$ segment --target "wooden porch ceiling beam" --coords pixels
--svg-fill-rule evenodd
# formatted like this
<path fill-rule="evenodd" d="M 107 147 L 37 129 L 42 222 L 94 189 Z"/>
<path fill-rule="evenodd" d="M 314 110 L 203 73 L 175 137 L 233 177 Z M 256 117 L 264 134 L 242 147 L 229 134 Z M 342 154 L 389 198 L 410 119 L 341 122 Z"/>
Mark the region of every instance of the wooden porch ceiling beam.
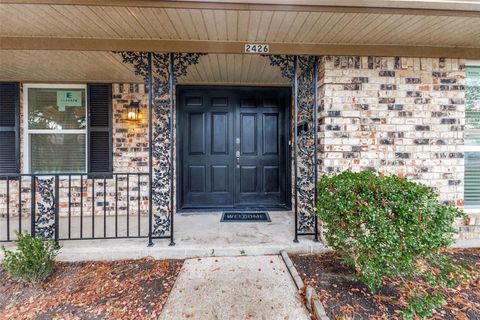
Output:
<path fill-rule="evenodd" d="M 408 15 L 427 15 L 447 16 L 480 17 L 480 4 L 473 2 L 467 4 L 463 2 L 456 4 L 452 1 L 425 1 L 421 5 L 413 2 L 386 0 L 365 1 L 362 5 L 349 0 L 346 4 L 339 4 L 335 1 L 317 1 L 313 0 L 293 1 L 259 1 L 251 0 L 247 1 L 219 0 L 113 0 L 106 1 L 98 0 L 0 0 L 0 4 L 20 4 L 73 5 L 96 6 L 125 7 L 164 8 L 195 9 L 230 10 L 248 10 L 255 11 L 259 10 L 276 11 L 328 12 L 351 13 L 403 14 Z"/>
<path fill-rule="evenodd" d="M 34 37 L 0 37 L 0 50 L 62 50 L 85 51 L 126 51 L 204 53 L 233 54 L 243 54 L 245 42 L 227 41 L 168 40 L 147 40 L 113 39 L 65 38 Z M 444 57 L 474 59 L 480 59 L 480 47 L 443 47 L 421 46 L 385 45 L 330 44 L 288 43 L 270 43 L 270 54 L 305 55 L 355 55 L 388 56 L 435 57 Z"/>

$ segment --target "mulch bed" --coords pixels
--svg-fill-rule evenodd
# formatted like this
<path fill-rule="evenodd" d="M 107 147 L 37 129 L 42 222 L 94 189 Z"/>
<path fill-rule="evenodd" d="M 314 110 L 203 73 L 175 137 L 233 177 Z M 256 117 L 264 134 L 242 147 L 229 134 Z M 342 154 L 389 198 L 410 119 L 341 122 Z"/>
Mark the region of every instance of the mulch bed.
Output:
<path fill-rule="evenodd" d="M 0 268 L 0 319 L 156 319 L 159 315 L 179 273 L 183 262 L 182 260 L 156 260 L 145 258 L 146 259 L 100 262 L 57 262 L 52 276 L 38 288 L 30 287 L 25 287 L 9 279 L 5 271 Z"/>
<path fill-rule="evenodd" d="M 366 287 L 360 282 L 353 279 L 353 270 L 342 265 L 339 258 L 332 252 L 318 254 L 294 255 L 290 256 L 297 269 L 306 285 L 310 285 L 316 289 L 320 299 L 324 305 L 328 315 L 332 319 L 399 319 L 401 311 L 406 304 L 399 290 L 399 285 L 394 281 L 385 281 L 383 286 L 377 294 L 370 294 Z M 476 270 L 478 275 L 476 279 L 460 284 L 457 288 L 443 290 L 447 301 L 441 308 L 435 309 L 433 319 L 460 319 L 480 319 L 480 268 L 480 248 L 473 249 L 451 249 L 447 252 L 458 262 L 467 262 Z"/>

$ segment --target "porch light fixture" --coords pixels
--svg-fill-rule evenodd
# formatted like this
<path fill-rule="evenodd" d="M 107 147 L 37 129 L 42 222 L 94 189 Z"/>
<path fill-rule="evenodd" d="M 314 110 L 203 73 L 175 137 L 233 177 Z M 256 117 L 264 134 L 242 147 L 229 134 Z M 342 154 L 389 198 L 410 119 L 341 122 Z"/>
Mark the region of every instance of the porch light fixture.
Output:
<path fill-rule="evenodd" d="M 129 104 L 125 106 L 127 109 L 127 119 L 131 121 L 138 121 L 139 119 L 140 100 L 132 100 Z"/>

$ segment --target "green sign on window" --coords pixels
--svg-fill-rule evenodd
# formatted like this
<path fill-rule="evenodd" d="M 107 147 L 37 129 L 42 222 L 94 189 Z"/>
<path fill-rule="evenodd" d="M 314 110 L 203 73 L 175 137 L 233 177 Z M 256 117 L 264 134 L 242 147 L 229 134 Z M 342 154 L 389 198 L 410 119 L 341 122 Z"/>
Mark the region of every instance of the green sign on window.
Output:
<path fill-rule="evenodd" d="M 75 107 L 82 106 L 82 99 L 81 92 L 79 91 L 59 91 L 61 90 L 57 91 L 57 104 L 59 111 L 65 111 L 65 107 Z"/>
<path fill-rule="evenodd" d="M 467 77 L 480 77 L 480 66 L 478 67 L 473 67 L 469 66 L 468 68 L 467 66 Z"/>
<path fill-rule="evenodd" d="M 473 67 L 469 66 L 468 68 L 467 66 L 466 73 L 467 85 L 472 86 L 480 86 L 480 66 L 478 67 Z"/>

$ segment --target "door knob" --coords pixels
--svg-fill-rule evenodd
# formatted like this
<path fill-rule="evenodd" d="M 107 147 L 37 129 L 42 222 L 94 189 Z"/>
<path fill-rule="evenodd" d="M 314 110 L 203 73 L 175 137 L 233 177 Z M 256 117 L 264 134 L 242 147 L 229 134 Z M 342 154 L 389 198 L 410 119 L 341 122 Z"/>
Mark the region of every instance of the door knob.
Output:
<path fill-rule="evenodd" d="M 237 165 L 239 165 L 240 159 L 240 151 L 236 151 L 236 159 Z"/>

